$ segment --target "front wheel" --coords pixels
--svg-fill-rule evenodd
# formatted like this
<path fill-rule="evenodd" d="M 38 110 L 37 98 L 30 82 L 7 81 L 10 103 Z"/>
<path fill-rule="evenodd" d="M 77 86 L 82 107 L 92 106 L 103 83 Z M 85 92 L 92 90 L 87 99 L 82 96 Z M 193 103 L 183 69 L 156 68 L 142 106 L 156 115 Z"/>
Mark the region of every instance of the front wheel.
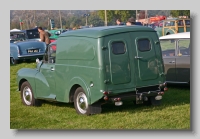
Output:
<path fill-rule="evenodd" d="M 21 98 L 24 105 L 29 106 L 40 106 L 41 105 L 40 101 L 34 98 L 34 95 L 31 87 L 28 81 L 25 81 L 21 86 L 21 90 L 20 88 L 21 92 Z"/>
<path fill-rule="evenodd" d="M 76 110 L 77 113 L 80 114 L 85 115 L 89 115 L 89 109 L 87 97 L 82 87 L 80 87 L 76 89 L 74 96 L 74 106 Z"/>

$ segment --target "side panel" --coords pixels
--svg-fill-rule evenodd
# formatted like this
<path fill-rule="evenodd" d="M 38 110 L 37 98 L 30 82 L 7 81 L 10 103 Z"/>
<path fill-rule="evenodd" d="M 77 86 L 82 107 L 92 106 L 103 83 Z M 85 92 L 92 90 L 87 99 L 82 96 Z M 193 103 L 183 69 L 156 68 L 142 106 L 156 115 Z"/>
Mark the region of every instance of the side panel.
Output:
<path fill-rule="evenodd" d="M 176 58 L 176 68 L 177 82 L 189 82 L 190 80 L 190 56 L 180 56 Z"/>
<path fill-rule="evenodd" d="M 65 102 L 69 102 L 69 95 L 71 88 L 73 85 L 77 85 L 82 86 L 85 91 L 87 96 L 88 96 L 89 105 L 90 104 L 98 100 L 102 97 L 102 92 L 100 92 L 103 85 L 102 66 L 101 46 L 101 42 L 98 41 L 98 39 L 91 38 L 75 37 L 61 37 L 59 38 L 58 38 L 56 59 L 55 70 L 56 77 L 55 77 L 57 97 L 55 98 L 59 101 Z"/>
<path fill-rule="evenodd" d="M 163 57 L 164 61 L 165 69 L 166 80 L 169 81 L 173 81 L 171 82 L 176 81 L 176 57 L 174 56 L 165 56 Z"/>

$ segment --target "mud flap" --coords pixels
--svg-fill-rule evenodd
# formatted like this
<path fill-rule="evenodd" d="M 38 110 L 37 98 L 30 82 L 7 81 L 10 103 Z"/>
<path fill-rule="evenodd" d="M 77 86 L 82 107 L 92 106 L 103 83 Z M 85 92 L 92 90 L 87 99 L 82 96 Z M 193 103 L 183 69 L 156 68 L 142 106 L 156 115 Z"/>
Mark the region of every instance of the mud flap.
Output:
<path fill-rule="evenodd" d="M 150 97 L 149 97 L 151 105 L 156 106 L 160 105 L 161 103 L 161 99 L 157 99 L 155 98 L 159 96 L 152 96 Z M 161 95 L 161 97 L 162 97 L 162 96 Z"/>

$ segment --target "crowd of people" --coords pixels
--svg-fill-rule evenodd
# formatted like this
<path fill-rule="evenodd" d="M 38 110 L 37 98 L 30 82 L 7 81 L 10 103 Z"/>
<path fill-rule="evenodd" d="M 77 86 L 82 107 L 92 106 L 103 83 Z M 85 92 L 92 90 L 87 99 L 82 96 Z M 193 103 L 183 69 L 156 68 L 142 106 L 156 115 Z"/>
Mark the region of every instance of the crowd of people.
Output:
<path fill-rule="evenodd" d="M 38 29 L 38 31 L 40 35 L 40 41 L 45 42 L 47 46 L 50 44 L 50 38 L 48 37 L 50 37 L 48 32 L 44 31 L 42 27 L 37 27 Z M 119 25 L 125 25 L 129 26 L 132 25 L 136 25 L 135 19 L 132 17 L 128 19 L 126 23 L 123 22 L 119 19 L 116 20 L 116 24 Z M 75 30 L 78 28 L 75 27 L 71 30 Z"/>

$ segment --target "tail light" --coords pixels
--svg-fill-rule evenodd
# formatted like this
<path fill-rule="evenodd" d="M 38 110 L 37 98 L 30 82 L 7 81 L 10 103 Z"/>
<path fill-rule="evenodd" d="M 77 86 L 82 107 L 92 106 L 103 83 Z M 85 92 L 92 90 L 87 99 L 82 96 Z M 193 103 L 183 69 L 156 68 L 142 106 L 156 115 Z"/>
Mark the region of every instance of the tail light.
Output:
<path fill-rule="evenodd" d="M 53 51 L 56 51 L 56 45 L 52 45 L 51 47 Z"/>
<path fill-rule="evenodd" d="M 164 91 L 167 91 L 169 89 L 166 87 L 165 86 Z"/>
<path fill-rule="evenodd" d="M 104 100 L 108 100 L 109 99 L 107 95 L 106 97 L 105 95 Z"/>
<path fill-rule="evenodd" d="M 106 91 L 103 92 L 104 95 L 108 95 L 110 93 Z"/>

